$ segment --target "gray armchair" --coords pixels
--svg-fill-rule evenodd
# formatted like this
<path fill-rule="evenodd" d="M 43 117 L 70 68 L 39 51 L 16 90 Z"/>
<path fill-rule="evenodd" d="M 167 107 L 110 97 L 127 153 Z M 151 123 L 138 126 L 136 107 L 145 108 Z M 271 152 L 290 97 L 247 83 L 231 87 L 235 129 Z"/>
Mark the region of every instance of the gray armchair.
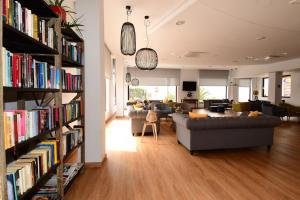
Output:
<path fill-rule="evenodd" d="M 153 110 L 156 111 L 158 116 L 157 115 L 158 119 L 162 118 L 166 118 L 169 116 L 167 115 L 173 113 L 176 111 L 172 108 L 168 106 L 170 105 L 167 104 L 161 103 L 151 103 L 150 107 L 152 111 Z"/>

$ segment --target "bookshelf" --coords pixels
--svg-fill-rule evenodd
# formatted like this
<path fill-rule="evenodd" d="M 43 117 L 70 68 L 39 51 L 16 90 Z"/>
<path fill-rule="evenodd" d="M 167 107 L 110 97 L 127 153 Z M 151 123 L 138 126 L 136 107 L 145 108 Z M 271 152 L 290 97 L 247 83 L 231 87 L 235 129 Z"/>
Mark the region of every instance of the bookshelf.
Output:
<path fill-rule="evenodd" d="M 84 41 L 72 30 L 61 28 L 61 21 L 44 0 L 18 0 L 22 7 L 29 9 L 41 19 L 45 19 L 57 34 L 57 48 L 52 48 L 39 40 L 19 30 L 11 25 L 4 23 L 1 16 L 0 24 L 1 28 L 0 33 L 0 55 L 2 55 L 2 47 L 4 47 L 12 53 L 17 54 L 30 54 L 33 59 L 55 66 L 61 71 L 62 69 L 75 70 L 82 78 L 82 89 L 78 90 L 63 90 L 61 72 L 60 75 L 59 88 L 36 88 L 20 86 L 18 87 L 11 87 L 4 84 L 3 63 L 3 56 L 0 57 L 0 146 L 0 199 L 8 200 L 7 183 L 7 166 L 19 159 L 37 147 L 41 142 L 54 137 L 58 141 L 58 162 L 50 167 L 34 184 L 31 188 L 27 189 L 23 194 L 18 197 L 23 200 L 31 199 L 42 186 L 55 174 L 57 175 L 57 187 L 58 199 L 64 199 L 64 194 L 82 170 L 84 166 L 84 92 L 84 66 L 83 61 L 78 62 L 65 55 L 62 55 L 62 37 L 83 49 Z M 33 104 L 40 109 L 44 107 L 50 106 L 59 108 L 58 123 L 54 128 L 50 128 L 39 132 L 36 136 L 27 138 L 23 141 L 17 142 L 12 146 L 7 149 L 4 136 L 4 110 L 6 110 L 6 104 L 13 104 L 16 110 L 32 110 L 27 104 Z M 69 154 L 64 156 L 62 150 L 64 148 L 62 140 L 64 131 L 71 130 L 75 128 L 81 128 L 83 133 L 83 138 L 82 142 L 75 146 Z M 63 173 L 64 167 L 70 156 L 75 154 L 80 154 L 80 167 L 73 176 L 69 179 L 67 186 L 63 181 Z M 80 100 L 81 102 L 81 116 L 66 122 L 63 122 L 62 108 L 63 102 L 68 104 Z M 0 10 L 3 11 L 3 1 L 0 1 Z M 70 99 L 67 103 L 64 99 Z"/>

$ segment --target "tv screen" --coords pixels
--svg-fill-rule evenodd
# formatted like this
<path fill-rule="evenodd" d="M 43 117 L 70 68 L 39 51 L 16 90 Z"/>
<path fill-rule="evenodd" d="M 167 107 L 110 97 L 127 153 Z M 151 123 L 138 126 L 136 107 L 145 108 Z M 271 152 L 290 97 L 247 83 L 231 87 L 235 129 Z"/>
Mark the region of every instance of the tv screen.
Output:
<path fill-rule="evenodd" d="M 197 83 L 194 81 L 183 81 L 183 91 L 196 91 L 196 87 Z"/>

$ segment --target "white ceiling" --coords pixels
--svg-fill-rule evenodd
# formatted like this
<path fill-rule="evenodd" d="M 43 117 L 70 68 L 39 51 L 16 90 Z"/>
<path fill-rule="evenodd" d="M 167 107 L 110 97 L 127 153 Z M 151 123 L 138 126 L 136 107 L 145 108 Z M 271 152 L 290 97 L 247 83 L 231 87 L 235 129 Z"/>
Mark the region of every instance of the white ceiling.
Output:
<path fill-rule="evenodd" d="M 105 42 L 114 55 L 121 55 L 120 48 L 120 32 L 122 24 L 126 19 L 126 14 L 125 5 L 131 5 L 133 11 L 129 19 L 135 26 L 137 37 L 137 49 L 146 46 L 145 37 L 144 16 L 149 14 L 151 23 L 149 28 L 150 36 L 150 47 L 154 49 L 158 52 L 160 67 L 183 68 L 211 68 L 222 69 L 240 65 L 247 65 L 269 63 L 300 57 L 300 0 L 294 0 L 294 4 L 289 3 L 291 0 L 180 0 L 105 0 L 104 14 L 105 18 Z M 189 52 L 208 52 L 201 54 L 197 57 L 188 58 L 183 55 Z M 271 55 L 281 55 L 285 57 L 275 58 L 266 60 L 264 58 Z M 134 56 L 129 57 L 125 57 L 129 64 L 134 65 Z M 179 26 L 175 24 L 180 20 L 184 20 L 186 24 Z M 261 41 L 256 39 L 261 37 L 267 37 Z"/>

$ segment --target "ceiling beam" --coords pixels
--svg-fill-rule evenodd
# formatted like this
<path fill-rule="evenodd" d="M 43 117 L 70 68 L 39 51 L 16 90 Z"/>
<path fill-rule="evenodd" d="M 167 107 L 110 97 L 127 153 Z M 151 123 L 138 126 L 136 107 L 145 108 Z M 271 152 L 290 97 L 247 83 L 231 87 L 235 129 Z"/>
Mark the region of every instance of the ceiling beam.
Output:
<path fill-rule="evenodd" d="M 163 15 L 150 26 L 149 30 L 149 34 L 151 34 L 156 31 L 163 26 L 176 17 L 181 13 L 187 9 L 199 0 L 182 0 Z"/>

